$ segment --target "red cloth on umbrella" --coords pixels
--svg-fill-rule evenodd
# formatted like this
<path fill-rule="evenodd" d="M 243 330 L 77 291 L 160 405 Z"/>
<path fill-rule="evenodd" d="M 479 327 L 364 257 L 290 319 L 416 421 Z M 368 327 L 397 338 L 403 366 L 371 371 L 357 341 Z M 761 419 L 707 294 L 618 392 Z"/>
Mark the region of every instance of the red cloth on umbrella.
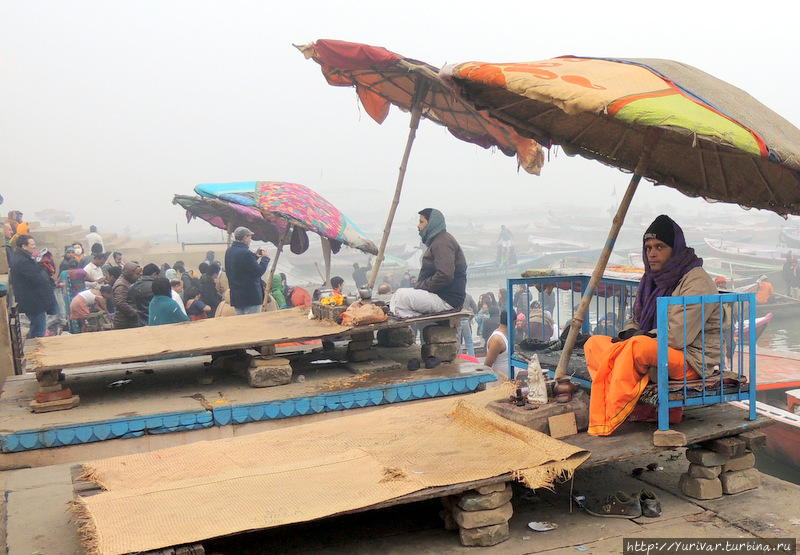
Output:
<path fill-rule="evenodd" d="M 366 65 L 376 67 L 385 67 L 402 58 L 399 54 L 394 53 L 384 48 L 357 43 L 330 39 L 321 39 L 316 41 L 317 55 L 323 63 L 345 70 L 360 69 Z"/>

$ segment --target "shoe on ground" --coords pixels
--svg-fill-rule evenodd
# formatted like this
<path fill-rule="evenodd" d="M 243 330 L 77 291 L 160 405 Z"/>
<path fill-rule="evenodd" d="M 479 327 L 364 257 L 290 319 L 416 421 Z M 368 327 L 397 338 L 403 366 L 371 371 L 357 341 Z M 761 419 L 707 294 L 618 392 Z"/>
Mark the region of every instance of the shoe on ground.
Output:
<path fill-rule="evenodd" d="M 638 498 L 641 507 L 642 515 L 649 518 L 656 518 L 661 516 L 662 510 L 660 502 L 653 492 L 647 489 L 643 489 L 637 494 L 633 495 Z"/>
<path fill-rule="evenodd" d="M 587 504 L 585 507 L 586 512 L 594 516 L 613 518 L 623 518 L 632 519 L 642 516 L 642 507 L 638 496 L 632 497 L 621 491 L 619 491 L 614 494 L 607 496 L 601 503 L 591 504 Z"/>
<path fill-rule="evenodd" d="M 433 355 L 429 355 L 431 356 L 426 357 L 424 361 L 424 365 L 426 369 L 431 369 L 437 367 L 442 361 L 437 357 Z"/>

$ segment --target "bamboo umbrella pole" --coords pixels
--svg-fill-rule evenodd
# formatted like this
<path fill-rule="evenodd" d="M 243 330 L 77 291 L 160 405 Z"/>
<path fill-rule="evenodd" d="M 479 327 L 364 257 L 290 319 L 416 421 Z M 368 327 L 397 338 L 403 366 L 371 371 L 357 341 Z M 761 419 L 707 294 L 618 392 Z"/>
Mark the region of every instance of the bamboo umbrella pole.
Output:
<path fill-rule="evenodd" d="M 421 116 L 423 100 L 428 90 L 429 84 L 423 80 L 418 84 L 416 88 L 412 105 L 410 125 L 410 129 L 400 167 L 393 199 L 389 212 L 383 233 L 379 250 L 366 287 L 371 290 L 373 288 L 377 278 L 378 272 L 384 257 L 386 247 L 402 189 L 408 161 Z"/>
<path fill-rule="evenodd" d="M 270 268 L 268 279 L 266 283 L 267 295 L 270 295 L 273 280 L 277 266 L 278 260 L 288 237 L 291 235 L 292 228 L 291 224 L 287 224 L 287 229 L 280 237 L 276 249 L 275 255 Z"/>
<path fill-rule="evenodd" d="M 574 317 L 557 366 L 555 375 L 557 379 L 565 376 L 570 358 L 579 332 L 586 317 L 596 287 L 603 275 L 620 230 L 631 202 L 642 176 L 646 169 L 652 150 L 660 135 L 658 128 L 650 128 L 646 134 L 639 160 L 615 216 L 604 247 Z"/>

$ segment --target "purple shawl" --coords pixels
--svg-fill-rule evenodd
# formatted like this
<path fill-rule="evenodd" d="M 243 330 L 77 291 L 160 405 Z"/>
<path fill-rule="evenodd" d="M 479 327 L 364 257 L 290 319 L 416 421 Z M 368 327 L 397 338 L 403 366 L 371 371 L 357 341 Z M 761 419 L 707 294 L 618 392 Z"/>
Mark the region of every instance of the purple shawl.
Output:
<path fill-rule="evenodd" d="M 685 239 L 682 229 L 671 219 L 674 231 L 674 242 L 672 254 L 660 272 L 651 271 L 644 244 L 642 250 L 645 272 L 640 282 L 633 309 L 634 317 L 640 328 L 648 331 L 656 328 L 656 301 L 658 297 L 671 296 L 678 283 L 686 273 L 695 268 L 703 266 L 703 260 L 695 255 L 694 249 L 686 246 Z"/>

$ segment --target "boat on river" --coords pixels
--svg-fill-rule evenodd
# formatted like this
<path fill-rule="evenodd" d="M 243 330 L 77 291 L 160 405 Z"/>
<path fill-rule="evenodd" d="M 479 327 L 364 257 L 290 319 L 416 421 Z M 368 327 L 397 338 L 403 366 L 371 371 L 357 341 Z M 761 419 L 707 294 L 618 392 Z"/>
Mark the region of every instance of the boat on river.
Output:
<path fill-rule="evenodd" d="M 800 317 L 800 301 L 774 297 L 771 302 L 757 305 L 757 314 L 759 317 L 771 314 L 776 318 L 782 319 L 795 318 Z"/>
<path fill-rule="evenodd" d="M 705 238 L 704 240 L 708 249 L 720 258 L 727 260 L 741 261 L 774 266 L 778 269 L 782 267 L 790 250 L 788 247 L 774 247 L 745 243 L 739 243 L 726 241 L 718 239 L 713 239 Z"/>
<path fill-rule="evenodd" d="M 786 228 L 781 229 L 779 238 L 782 243 L 789 247 L 800 249 L 800 227 L 790 227 Z"/>

